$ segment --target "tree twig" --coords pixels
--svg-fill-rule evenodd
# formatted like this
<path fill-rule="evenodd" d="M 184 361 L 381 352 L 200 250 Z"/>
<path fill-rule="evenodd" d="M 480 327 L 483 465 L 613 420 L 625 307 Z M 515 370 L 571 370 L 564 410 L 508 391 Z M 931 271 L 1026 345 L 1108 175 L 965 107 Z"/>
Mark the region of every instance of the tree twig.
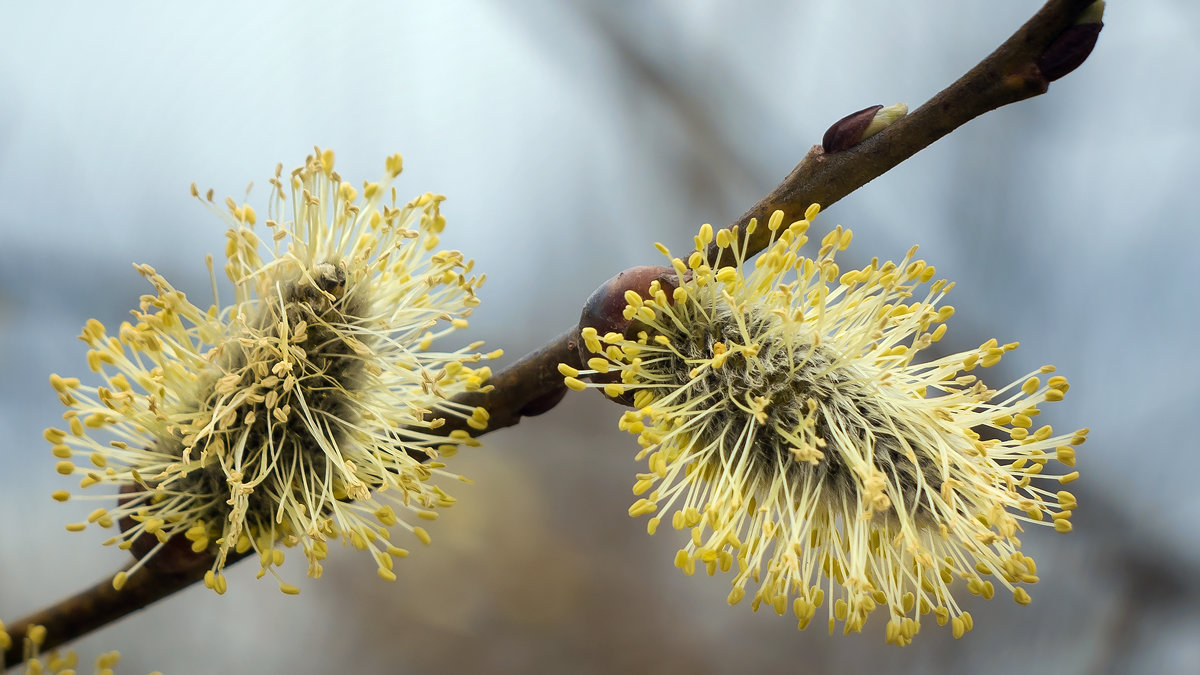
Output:
<path fill-rule="evenodd" d="M 827 152 L 815 145 L 781 183 L 733 224 L 744 228 L 753 217 L 763 222 L 776 210 L 784 211 L 785 221 L 799 219 L 809 204 L 818 203 L 824 207 L 834 203 L 972 119 L 991 110 L 1047 92 L 1049 82 L 1062 76 L 1085 58 L 1092 44 L 1067 34 L 1094 0 L 1050 0 L 1023 26 L 988 57 L 912 113 L 865 140 L 839 152 Z M 5 668 L 20 664 L 20 646 L 30 626 L 41 625 L 47 628 L 46 649 L 70 641 L 165 597 L 203 578 L 206 566 L 179 572 L 140 570 L 117 592 L 107 580 L 12 624 L 8 629 L 15 646 L 5 654 Z M 558 403 L 566 391 L 556 364 L 577 362 L 576 329 L 572 329 L 491 377 L 492 391 L 460 395 L 455 401 L 489 410 L 488 429 L 473 432 L 478 435 L 517 424 L 522 417 L 544 413 Z M 762 227 L 750 238 L 747 256 L 762 250 L 770 234 Z M 440 433 L 466 428 L 465 420 L 448 421 Z M 709 260 L 718 260 L 718 251 L 709 249 Z"/>
<path fill-rule="evenodd" d="M 4 669 L 11 668 L 23 662 L 22 646 L 30 628 L 38 624 L 46 628 L 46 636 L 40 647 L 44 650 L 50 650 L 66 642 L 73 640 L 187 587 L 203 578 L 212 559 L 197 558 L 197 563 L 187 568 L 172 570 L 144 568 L 131 574 L 121 590 L 116 590 L 111 582 L 111 576 L 89 588 L 23 618 L 6 629 L 12 640 L 12 647 L 4 653 Z M 123 570 L 129 570 L 136 563 L 132 559 Z M 229 563 L 236 559 L 231 554 Z"/>
<path fill-rule="evenodd" d="M 1050 81 L 1039 65 L 1047 51 L 1078 21 L 1094 0 L 1051 0 L 997 49 L 963 76 L 905 117 L 858 144 L 841 152 L 826 153 L 820 145 L 813 146 L 801 161 L 777 187 L 732 224 L 744 229 L 752 218 L 764 223 L 775 210 L 783 211 L 785 224 L 802 218 L 806 208 L 814 202 L 826 208 L 974 118 L 997 108 L 1045 93 Z M 749 237 L 748 257 L 762 250 L 768 243 L 770 232 L 764 227 Z M 720 252 L 714 242 L 708 252 L 709 261 L 716 261 Z"/>
<path fill-rule="evenodd" d="M 493 387 L 488 393 L 471 392 L 458 395 L 453 399 L 458 403 L 486 408 L 490 416 L 487 429 L 480 431 L 469 428 L 464 418 L 447 418 L 447 423 L 433 432 L 444 435 L 459 429 L 465 430 L 475 436 L 517 424 L 522 417 L 538 415 L 551 409 L 562 399 L 567 391 L 557 367 L 559 363 L 574 363 L 577 359 L 577 346 L 576 329 L 572 328 L 550 342 L 525 356 L 492 376 L 487 382 Z"/>

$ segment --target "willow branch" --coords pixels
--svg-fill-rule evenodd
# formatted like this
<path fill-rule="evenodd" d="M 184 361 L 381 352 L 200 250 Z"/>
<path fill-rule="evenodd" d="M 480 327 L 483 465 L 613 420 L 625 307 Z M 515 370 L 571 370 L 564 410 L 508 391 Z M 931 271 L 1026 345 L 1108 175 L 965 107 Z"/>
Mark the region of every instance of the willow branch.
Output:
<path fill-rule="evenodd" d="M 981 114 L 1047 92 L 1050 82 L 1068 73 L 1087 57 L 1100 27 L 1084 32 L 1092 41 L 1079 40 L 1076 24 L 1095 0 L 1051 0 L 989 56 L 913 112 L 865 140 L 838 152 L 826 152 L 821 145 L 814 146 L 780 184 L 731 225 L 744 229 L 753 218 L 765 222 L 776 209 L 783 212 L 785 222 L 802 218 L 806 208 L 813 203 L 829 206 Z M 576 328 L 527 356 L 491 379 L 495 389 L 484 397 L 469 395 L 460 398 L 465 403 L 484 406 L 491 414 L 487 432 L 518 423 L 521 417 L 546 411 L 561 399 L 566 390 L 556 369 L 558 363 L 577 364 Z M 745 256 L 751 256 L 765 248 L 771 232 L 761 227 L 750 238 Z M 707 253 L 712 261 L 720 257 L 715 242 Z M 461 423 L 444 427 L 448 431 L 466 426 Z"/>
<path fill-rule="evenodd" d="M 843 151 L 828 153 L 819 145 L 813 147 L 779 185 L 732 224 L 744 230 L 752 218 L 764 223 L 776 209 L 783 212 L 785 224 L 803 218 L 804 210 L 814 202 L 826 208 L 974 118 L 992 110 L 1045 93 L 1051 81 L 1063 75 L 1063 59 L 1077 58 L 1076 66 L 1087 56 L 1092 44 L 1078 44 L 1068 32 L 1094 0 L 1051 0 L 996 50 L 959 79 L 905 117 L 867 139 Z M 767 244 L 771 233 L 763 227 L 750 236 L 747 257 L 761 251 Z M 713 262 L 720 254 L 714 243 L 707 254 Z"/>
<path fill-rule="evenodd" d="M 1047 92 L 1049 83 L 1070 71 L 1087 57 L 1099 26 L 1081 36 L 1076 23 L 1094 0 L 1049 0 L 1041 10 L 988 57 L 912 113 L 865 140 L 833 153 L 815 145 L 781 183 L 733 224 L 744 229 L 751 219 L 766 220 L 775 210 L 783 211 L 786 221 L 801 219 L 807 206 L 813 203 L 829 206 L 982 113 Z M 33 624 L 47 628 L 46 649 L 70 641 L 161 599 L 202 579 L 208 564 L 183 571 L 138 570 L 118 592 L 106 581 L 20 620 L 8 628 L 15 645 L 5 655 L 5 668 L 20 663 L 22 639 Z M 468 429 L 465 420 L 451 419 L 437 431 L 444 434 L 462 428 L 476 436 L 517 424 L 521 418 L 546 412 L 559 402 L 566 392 L 557 364 L 578 362 L 577 329 L 572 329 L 492 376 L 489 391 L 457 395 L 455 402 L 486 408 L 490 416 L 486 430 Z M 747 257 L 765 248 L 770 232 L 761 227 L 749 240 Z M 710 260 L 718 259 L 717 250 L 709 249 Z"/>
<path fill-rule="evenodd" d="M 20 665 L 23 659 L 23 644 L 31 627 L 38 625 L 46 627 L 46 638 L 39 648 L 50 650 L 66 642 L 73 640 L 187 587 L 203 578 L 211 563 L 211 558 L 198 557 L 193 564 L 173 569 L 152 569 L 147 566 L 130 574 L 121 590 L 116 590 L 111 582 L 111 576 L 81 592 L 23 618 L 7 628 L 13 644 L 4 654 L 4 669 Z M 129 571 L 136 561 L 131 560 L 123 569 Z M 241 557 L 231 553 L 229 563 Z"/>
<path fill-rule="evenodd" d="M 517 424 L 522 417 L 538 415 L 552 409 L 566 394 L 562 376 L 557 370 L 558 363 L 575 363 L 578 357 L 576 329 L 572 328 L 550 342 L 525 356 L 492 376 L 488 381 L 490 388 L 486 393 L 470 392 L 457 395 L 453 400 L 464 405 L 483 407 L 490 414 L 487 429 L 479 430 L 470 428 L 464 418 L 448 417 L 445 424 L 433 432 L 444 436 L 455 430 L 465 430 L 475 436 Z"/>

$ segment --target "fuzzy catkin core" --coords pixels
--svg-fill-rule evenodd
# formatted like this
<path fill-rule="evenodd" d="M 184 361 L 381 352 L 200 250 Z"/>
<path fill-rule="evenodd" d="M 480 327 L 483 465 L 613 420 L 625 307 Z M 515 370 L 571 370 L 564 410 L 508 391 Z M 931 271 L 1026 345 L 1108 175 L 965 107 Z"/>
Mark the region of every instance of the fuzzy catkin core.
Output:
<path fill-rule="evenodd" d="M 317 419 L 338 421 L 324 426 L 326 442 L 340 446 L 348 427 L 357 423 L 359 414 L 352 400 L 365 375 L 365 362 L 345 340 L 355 328 L 362 327 L 369 303 L 361 289 L 347 289 L 347 276 L 344 261 L 328 261 L 315 265 L 297 280 L 276 283 L 279 293 L 277 301 L 260 303 L 257 316 L 249 317 L 243 335 L 223 345 L 218 366 L 200 391 L 200 411 L 224 410 L 219 426 L 227 419 L 237 432 L 227 435 L 219 447 L 227 453 L 233 444 L 243 444 L 246 449 L 267 449 L 244 453 L 241 474 L 247 480 L 267 474 L 274 467 L 303 467 L 306 474 L 321 480 L 328 457 L 300 412 L 303 406 Z M 181 479 L 179 490 L 212 495 L 221 503 L 229 503 L 232 496 L 226 470 L 214 456 L 202 468 Z M 246 520 L 256 530 L 271 522 L 281 497 L 270 488 L 298 490 L 303 486 L 278 483 L 246 488 Z M 254 392 L 239 405 L 229 406 L 224 400 L 230 390 Z M 343 481 L 334 481 L 333 491 L 345 498 L 347 490 Z M 182 458 L 187 450 L 182 442 L 175 443 L 175 452 Z M 371 337 L 353 338 L 369 348 Z"/>
<path fill-rule="evenodd" d="M 287 595 L 300 592 L 277 575 L 286 548 L 302 547 L 310 577 L 320 577 L 330 541 L 337 540 L 373 556 L 380 577 L 394 581 L 393 562 L 409 553 L 393 542 L 406 535 L 427 546 L 432 539 L 420 523 L 456 501 L 433 480 L 464 480 L 441 463 L 462 445 L 478 445 L 467 431 L 436 432 L 449 416 L 466 418 L 470 429 L 486 429 L 488 411 L 454 402 L 458 392 L 489 390 L 490 367 L 470 365 L 503 353 L 478 354 L 479 342 L 449 350 L 433 345 L 439 338 L 467 328 L 483 278 L 459 251 L 437 249 L 445 218 L 439 213 L 443 196 L 428 192 L 401 204 L 390 184 L 402 170 L 400 155 L 388 157 L 381 182 L 364 182 L 360 191 L 333 171 L 333 152 L 319 149 L 289 175 L 277 165 L 262 231 L 254 208 L 227 198 L 225 214 L 193 185 L 192 193 L 227 222 L 224 270 L 234 285 L 234 303 L 221 304 L 214 274 L 212 306 L 198 307 L 147 264 L 135 267 L 156 289 L 112 336 L 100 321 L 90 320 L 83 330 L 89 367 L 104 378 L 104 385 L 86 386 L 77 378 L 52 375 L 49 381 L 66 407 L 66 429 L 46 429 L 60 475 L 81 475 L 80 486 L 119 485 L 122 496 L 115 508 L 99 508 L 68 530 L 121 526 L 105 543 L 135 552 L 139 562 L 112 579 L 116 589 L 145 563 L 177 547 L 213 557 L 204 585 L 222 594 L 227 587 L 222 571 L 230 556 L 257 554 L 262 572 L 274 575 Z M 72 493 L 59 489 L 54 499 L 67 502 Z"/>
<path fill-rule="evenodd" d="M 920 499 L 924 488 L 937 491 L 942 485 L 941 470 L 933 457 L 922 457 L 910 450 L 922 448 L 918 435 L 907 420 L 894 419 L 878 406 L 879 396 L 871 389 L 878 386 L 842 360 L 832 349 L 800 335 L 788 345 L 778 340 L 778 321 L 762 309 L 747 307 L 739 318 L 726 308 L 713 308 L 714 314 L 684 325 L 666 335 L 680 353 L 647 365 L 648 370 L 657 371 L 661 379 L 690 389 L 692 399 L 709 401 L 713 409 L 695 433 L 702 444 L 714 444 L 730 455 L 739 450 L 730 440 L 750 431 L 753 468 L 769 484 L 778 477 L 800 484 L 808 474 L 824 487 L 827 501 L 858 503 L 863 482 L 843 460 L 855 449 L 841 448 L 830 428 L 837 425 L 857 448 L 869 448 L 873 464 L 891 478 L 891 501 L 901 494 L 908 513 L 927 517 L 929 506 Z M 783 435 L 804 425 L 806 402 L 814 400 L 820 412 L 813 431 L 823 457 L 815 463 L 792 461 L 793 443 Z M 757 344 L 762 347 L 752 356 L 733 351 L 722 367 L 706 369 L 693 378 L 689 364 L 712 358 L 715 350 L 738 344 Z M 759 419 L 745 409 L 744 403 L 761 398 L 766 401 Z"/>

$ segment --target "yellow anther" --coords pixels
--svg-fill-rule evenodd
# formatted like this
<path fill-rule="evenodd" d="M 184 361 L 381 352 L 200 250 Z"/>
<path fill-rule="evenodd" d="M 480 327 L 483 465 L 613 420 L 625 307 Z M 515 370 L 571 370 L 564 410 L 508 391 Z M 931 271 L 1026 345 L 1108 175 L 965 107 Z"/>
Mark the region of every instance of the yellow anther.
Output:
<path fill-rule="evenodd" d="M 1040 386 L 1040 380 L 1036 377 L 1030 377 L 1022 384 L 1022 391 L 1027 395 L 1032 395 L 1037 391 Z"/>
<path fill-rule="evenodd" d="M 1069 446 L 1060 446 L 1056 448 L 1056 459 L 1061 463 L 1067 466 L 1071 467 L 1075 466 L 1076 456 L 1074 448 Z"/>
<path fill-rule="evenodd" d="M 418 527 L 414 527 L 412 531 L 415 536 L 425 545 L 430 545 L 431 541 L 431 537 L 424 528 Z"/>
<path fill-rule="evenodd" d="M 1065 490 L 1061 490 L 1054 496 L 1058 498 L 1058 505 L 1065 509 L 1073 509 L 1079 506 L 1079 503 L 1075 501 L 1075 495 Z"/>

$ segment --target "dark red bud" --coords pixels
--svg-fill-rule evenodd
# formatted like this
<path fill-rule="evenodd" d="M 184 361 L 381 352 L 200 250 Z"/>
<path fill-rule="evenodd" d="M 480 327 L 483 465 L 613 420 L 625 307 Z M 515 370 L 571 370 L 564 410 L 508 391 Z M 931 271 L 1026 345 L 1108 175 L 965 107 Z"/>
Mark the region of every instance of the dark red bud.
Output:
<path fill-rule="evenodd" d="M 624 318 L 623 314 L 627 304 L 625 293 L 631 289 L 643 297 L 648 296 L 651 283 L 656 279 L 668 294 L 677 286 L 675 271 L 671 267 L 659 266 L 639 266 L 622 271 L 599 286 L 587 300 L 581 314 L 579 328 L 590 327 L 595 328 L 601 336 L 612 331 L 625 334 L 630 326 L 630 321 Z"/>
<path fill-rule="evenodd" d="M 839 152 L 846 150 L 862 141 L 864 132 L 874 119 L 877 112 L 883 109 L 883 105 L 874 105 L 848 115 L 834 123 L 824 134 L 822 145 L 824 152 L 828 154 Z"/>
<path fill-rule="evenodd" d="M 1100 32 L 1103 26 L 1102 22 L 1073 25 L 1060 34 L 1042 54 L 1038 60 L 1038 66 L 1046 80 L 1052 82 L 1065 76 L 1081 65 L 1091 53 L 1096 43 Z"/>
<path fill-rule="evenodd" d="M 553 389 L 547 393 L 535 398 L 527 403 L 519 410 L 517 414 L 524 417 L 540 415 L 554 408 L 566 395 L 567 389 L 564 385 Z"/>
<path fill-rule="evenodd" d="M 674 268 L 662 266 L 639 266 L 622 271 L 599 286 L 586 301 L 576 332 L 576 341 L 579 346 L 580 367 L 585 367 L 588 359 L 597 355 L 588 352 L 579 333 L 586 327 L 594 328 L 601 336 L 611 332 L 616 332 L 631 338 L 642 328 L 641 323 L 624 318 L 624 311 L 628 304 L 625 295 L 627 291 L 635 291 L 644 298 L 648 296 L 651 284 L 657 280 L 670 299 L 672 291 L 679 285 Z M 612 371 L 605 374 L 597 374 L 590 376 L 593 382 L 604 384 L 621 382 L 619 372 Z M 611 399 L 624 405 L 632 406 L 632 395 L 626 394 Z"/>

